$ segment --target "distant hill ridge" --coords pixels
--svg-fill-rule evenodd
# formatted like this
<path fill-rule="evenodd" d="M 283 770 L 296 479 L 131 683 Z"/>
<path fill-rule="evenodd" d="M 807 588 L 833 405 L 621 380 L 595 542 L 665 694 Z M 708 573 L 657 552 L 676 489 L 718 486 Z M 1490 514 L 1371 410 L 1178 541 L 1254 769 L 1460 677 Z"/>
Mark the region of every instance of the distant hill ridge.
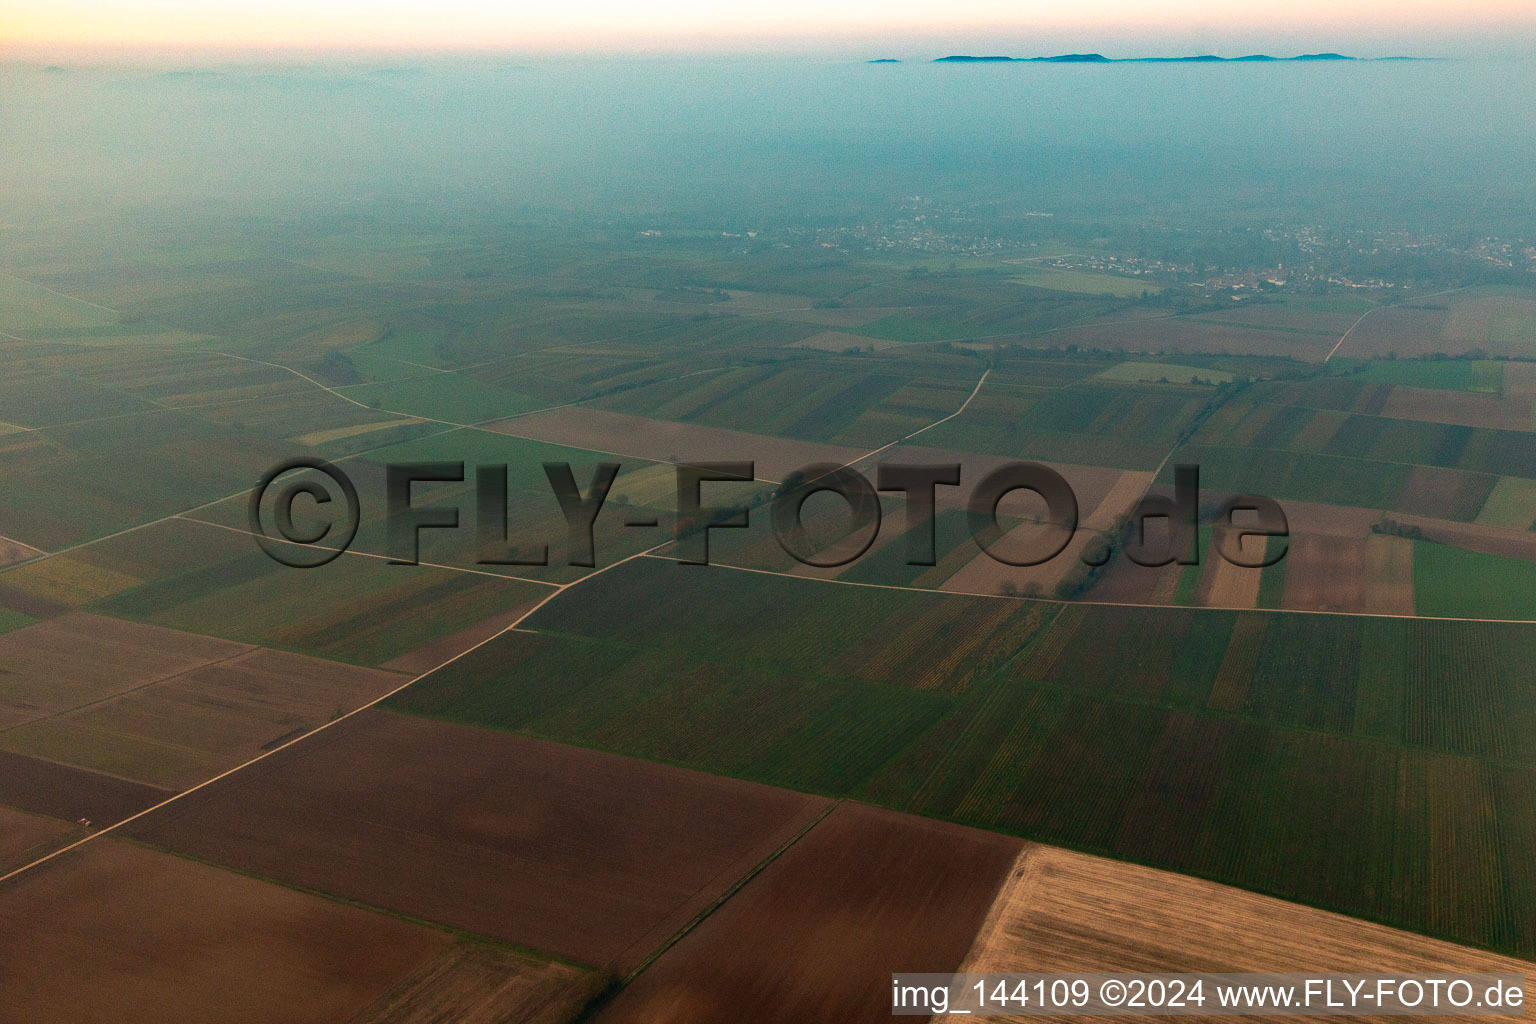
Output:
<path fill-rule="evenodd" d="M 1237 63 L 1260 62 L 1349 62 L 1370 60 L 1330 52 L 1284 57 L 1257 54 L 1231 58 L 1208 55 L 1165 57 L 1110 58 L 1098 53 L 1029 57 L 953 55 L 935 59 L 934 63 L 995 63 L 1018 62 L 1091 64 L 1126 63 Z M 1378 60 L 1409 61 L 1433 58 L 1389 57 Z"/>

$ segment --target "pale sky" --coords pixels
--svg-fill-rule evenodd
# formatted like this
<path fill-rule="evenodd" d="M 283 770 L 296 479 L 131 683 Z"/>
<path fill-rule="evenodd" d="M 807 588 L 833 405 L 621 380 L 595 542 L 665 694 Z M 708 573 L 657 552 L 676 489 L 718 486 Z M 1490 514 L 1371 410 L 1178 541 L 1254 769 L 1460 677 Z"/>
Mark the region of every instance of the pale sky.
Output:
<path fill-rule="evenodd" d="M 1326 49 L 1334 39 L 1407 38 L 1529 32 L 1536 23 L 1536 0 L 1273 0 L 1260 4 L 1231 0 L 727 0 L 500 2 L 465 0 L 406 2 L 399 0 L 0 0 L 0 46 L 42 46 L 429 49 L 586 50 L 679 50 L 889 40 L 996 41 L 1022 45 L 1038 39 L 1044 52 L 1075 39 L 1095 48 L 1102 40 L 1208 42 L 1210 49 L 1295 41 L 1304 48 L 1310 39 Z"/>

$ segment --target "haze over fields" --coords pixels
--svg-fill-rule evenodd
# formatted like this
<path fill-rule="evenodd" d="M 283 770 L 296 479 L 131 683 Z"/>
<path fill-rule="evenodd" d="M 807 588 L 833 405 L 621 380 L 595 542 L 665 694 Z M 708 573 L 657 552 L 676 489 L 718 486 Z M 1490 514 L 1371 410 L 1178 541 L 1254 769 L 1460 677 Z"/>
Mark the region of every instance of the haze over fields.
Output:
<path fill-rule="evenodd" d="M 976 32 L 961 47 L 922 25 L 857 47 L 695 54 L 620 53 L 218 52 L 114 53 L 54 45 L 48 18 L 19 21 L 1 90 L 0 256 L 0 1021 L 883 1021 L 894 971 L 1530 972 L 1536 953 L 1536 204 L 1536 62 L 1512 56 L 1425 62 L 932 63 L 953 53 L 1465 55 L 1423 9 L 1403 32 L 1160 34 L 1063 39 Z M 865 524 L 824 490 L 804 499 L 801 533 L 775 527 L 775 510 L 830 473 L 958 466 L 927 514 L 883 482 Z M 981 480 L 1022 460 L 1045 466 L 1072 490 L 1076 529 L 1055 559 L 1017 566 L 1062 511 L 1018 489 L 997 503 L 990 533 L 969 503 Z M 295 470 L 314 489 L 250 499 L 262 475 L 294 459 L 320 460 L 356 487 L 356 519 L 334 477 Z M 568 530 L 560 466 L 585 496 L 617 464 L 586 549 Z M 1287 528 L 1233 541 L 1226 498 L 1272 498 Z M 1142 501 L 1166 499 L 1189 529 L 1137 529 Z M 426 507 L 457 508 L 457 528 L 411 525 Z M 388 481 L 406 465 L 421 477 L 400 509 Z M 679 508 L 703 463 L 702 509 Z"/>

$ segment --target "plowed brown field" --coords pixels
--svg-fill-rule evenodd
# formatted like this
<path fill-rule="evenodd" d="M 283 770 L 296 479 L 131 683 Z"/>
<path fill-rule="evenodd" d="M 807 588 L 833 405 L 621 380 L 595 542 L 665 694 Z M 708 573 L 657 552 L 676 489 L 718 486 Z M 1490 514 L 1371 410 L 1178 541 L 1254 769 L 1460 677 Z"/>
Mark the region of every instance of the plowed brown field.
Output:
<path fill-rule="evenodd" d="M 599 1024 L 719 1024 L 830 1021 L 841 1023 L 890 1020 L 890 974 L 894 971 L 950 971 L 957 968 L 1022 844 L 1011 838 L 854 804 L 843 804 L 627 987 L 597 1018 Z"/>
<path fill-rule="evenodd" d="M 801 829 L 826 805 L 820 798 L 512 735 L 371 710 L 129 826 L 134 836 L 199 858 L 597 966 L 631 967 Z"/>
<path fill-rule="evenodd" d="M 0 803 L 30 812 L 73 822 L 83 818 L 88 819 L 97 827 L 113 824 L 172 795 L 170 791 L 78 768 L 0 750 Z"/>
<path fill-rule="evenodd" d="M 333 1024 L 347 1019 L 452 941 L 446 933 L 110 839 L 103 838 L 0 886 L 0 1021 L 33 1024 L 151 1024 L 218 1021 L 222 1024 Z"/>

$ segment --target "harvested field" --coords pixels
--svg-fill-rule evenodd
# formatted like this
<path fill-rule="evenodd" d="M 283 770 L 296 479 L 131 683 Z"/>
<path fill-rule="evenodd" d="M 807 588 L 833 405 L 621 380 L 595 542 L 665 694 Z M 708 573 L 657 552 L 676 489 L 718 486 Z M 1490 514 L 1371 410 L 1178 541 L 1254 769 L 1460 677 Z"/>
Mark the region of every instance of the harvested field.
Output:
<path fill-rule="evenodd" d="M 1059 555 L 1042 564 L 1024 567 L 1009 565 L 984 552 L 977 555 L 942 583 L 937 589 L 949 593 L 978 595 L 1011 594 L 1050 597 L 1063 579 L 1081 564 L 1081 554 L 1096 535 L 1080 529 Z M 1037 536 L 1040 526 L 1027 523 L 999 539 L 997 548 L 1021 550 Z"/>
<path fill-rule="evenodd" d="M 0 750 L 0 804 L 70 822 L 86 819 L 98 827 L 113 824 L 172 795 L 170 791 L 69 766 Z"/>
<path fill-rule="evenodd" d="M 80 613 L 69 613 L 0 635 L 0 730 L 96 701 L 248 651 L 246 645 L 159 627 Z"/>
<path fill-rule="evenodd" d="M 665 463 L 675 458 L 684 462 L 723 461 L 754 461 L 757 478 L 778 481 L 791 471 L 815 463 L 845 464 L 864 454 L 862 450 L 687 423 L 681 423 L 586 408 L 554 410 L 491 424 L 486 428 L 513 436 L 626 457 Z"/>
<path fill-rule="evenodd" d="M 0 1018 L 7 1021 L 127 1024 L 216 1020 L 224 1024 L 346 1021 L 423 962 L 435 957 L 452 939 L 443 932 L 125 843 L 104 839 L 7 882 L 0 904 L 0 947 L 8 951 L 0 964 Z"/>
<path fill-rule="evenodd" d="M 322 445 L 334 441 L 346 439 L 382 430 L 419 423 L 423 421 L 410 417 L 404 417 L 384 421 L 345 426 L 312 432 L 296 436 L 292 439 L 300 444 L 312 446 Z"/>
<path fill-rule="evenodd" d="M 1504 367 L 1504 390 L 1506 395 L 1536 396 L 1536 362 L 1524 361 L 1506 363 Z"/>
<path fill-rule="evenodd" d="M 1480 344 L 1459 344 L 1445 340 L 1444 333 L 1449 314 L 1444 310 L 1414 309 L 1403 307 L 1385 307 L 1374 310 L 1355 327 L 1336 355 L 1353 358 L 1379 357 L 1394 353 L 1401 357 L 1416 357 L 1442 352 L 1454 354 L 1486 347 Z"/>
<path fill-rule="evenodd" d="M 1113 486 L 1081 521 L 1081 528 L 1089 530 L 1106 531 L 1113 528 L 1119 516 L 1131 514 L 1154 479 L 1154 473 L 1127 471 L 1120 474 Z"/>
<path fill-rule="evenodd" d="M 1206 556 L 1206 567 L 1202 576 L 1197 599 L 1197 603 L 1209 607 L 1251 609 L 1257 604 L 1263 570 L 1238 566 L 1229 561 L 1213 549 Z M 1293 552 L 1286 557 L 1295 557 Z"/>
<path fill-rule="evenodd" d="M 403 675 L 260 648 L 75 710 L 0 731 L 0 748 L 174 789 L 189 787 L 314 728 L 394 688 L 406 680 Z"/>
<path fill-rule="evenodd" d="M 612 500 L 637 507 L 651 507 L 667 511 L 676 511 L 676 485 L 677 469 L 673 465 L 662 463 L 623 467 L 612 488 Z"/>
<path fill-rule="evenodd" d="M 1486 972 L 1531 975 L 1528 963 L 1180 875 L 1033 844 L 1022 852 L 964 964 L 966 972 L 1358 972 L 1365 966 L 1386 973 Z M 991 1016 L 988 1020 L 1027 1022 L 1041 1017 Z M 1373 1020 L 1362 1016 L 1317 1018 L 1331 1020 Z M 1077 1020 L 1123 1021 L 1126 1017 L 1083 1018 Z M 965 1018 L 949 1016 L 935 1019 L 954 1024 Z M 1227 1018 L 1191 1016 L 1187 1020 L 1218 1020 Z M 1527 999 L 1534 987 L 1527 981 Z"/>
<path fill-rule="evenodd" d="M 1377 614 L 1413 615 L 1415 611 L 1413 565 L 1414 543 L 1408 539 L 1384 535 L 1374 535 L 1366 540 L 1364 572 L 1366 582 L 1364 611 Z"/>
<path fill-rule="evenodd" d="M 1071 484 L 1085 484 L 1093 489 L 1088 492 L 1092 505 L 1085 504 L 1079 496 L 1079 528 L 1063 552 L 1044 564 L 1027 567 L 1011 566 L 984 552 L 976 555 L 941 583 L 938 589 L 952 593 L 990 594 L 1012 592 L 1051 596 L 1058 584 L 1081 564 L 1081 554 L 1097 533 L 1111 530 L 1120 516 L 1131 514 L 1154 478 L 1152 472 L 1122 471 L 1105 492 L 1102 473 L 1085 467 L 1056 467 Z M 1025 551 L 1040 529 L 1034 522 L 1025 522 L 998 541 L 997 551 Z M 979 473 L 971 478 L 973 483 L 981 477 Z M 1005 510 L 1012 497 L 1003 503 Z M 967 480 L 963 469 L 962 481 Z"/>
<path fill-rule="evenodd" d="M 370 1006 L 350 1019 L 349 1024 L 565 1024 L 574 1019 L 596 990 L 599 980 L 593 973 L 568 964 L 535 960 L 477 942 L 460 941 L 418 969 Z"/>
<path fill-rule="evenodd" d="M 1510 296 L 1484 296 L 1457 303 L 1452 310 L 1444 333 L 1448 342 L 1467 349 L 1484 349 L 1495 355 L 1529 357 L 1536 343 L 1536 301 Z"/>
<path fill-rule="evenodd" d="M 1386 417 L 1475 427 L 1530 431 L 1533 426 L 1531 396 L 1516 396 L 1500 397 L 1470 392 L 1400 386 L 1392 388 L 1381 414 Z"/>
<path fill-rule="evenodd" d="M 143 582 L 143 580 L 130 574 L 94 565 L 83 559 L 64 555 L 57 555 L 15 569 L 4 577 L 8 585 L 20 588 L 41 598 L 71 607 L 80 607 Z"/>
<path fill-rule="evenodd" d="M 843 804 L 620 993 L 595 1019 L 601 1024 L 647 1024 L 664 1019 L 672 1024 L 734 1024 L 748 1014 L 755 1024 L 815 1021 L 889 1021 L 892 971 L 951 971 L 958 967 L 1022 844 L 1018 840 L 855 804 Z"/>
<path fill-rule="evenodd" d="M 1536 481 L 1518 477 L 1502 477 L 1495 486 L 1475 520 L 1475 524 L 1525 532 L 1530 532 L 1536 525 Z"/>
<path fill-rule="evenodd" d="M 1294 533 L 1303 533 L 1341 537 L 1364 537 L 1370 534 L 1372 525 L 1381 520 L 1381 511 L 1374 509 L 1287 500 L 1282 503 L 1290 530 Z"/>
<path fill-rule="evenodd" d="M 1281 607 L 1291 609 L 1321 611 L 1351 611 L 1363 609 L 1366 603 L 1366 539 L 1292 534 L 1288 555 Z"/>
<path fill-rule="evenodd" d="M 0 874 L 28 863 L 60 847 L 82 834 L 80 829 L 63 821 L 0 806 Z"/>
<path fill-rule="evenodd" d="M 818 798 L 486 730 L 370 711 L 129 826 L 134 836 L 193 856 L 592 965 L 631 968 L 734 882 L 808 823 L 826 804 Z"/>

